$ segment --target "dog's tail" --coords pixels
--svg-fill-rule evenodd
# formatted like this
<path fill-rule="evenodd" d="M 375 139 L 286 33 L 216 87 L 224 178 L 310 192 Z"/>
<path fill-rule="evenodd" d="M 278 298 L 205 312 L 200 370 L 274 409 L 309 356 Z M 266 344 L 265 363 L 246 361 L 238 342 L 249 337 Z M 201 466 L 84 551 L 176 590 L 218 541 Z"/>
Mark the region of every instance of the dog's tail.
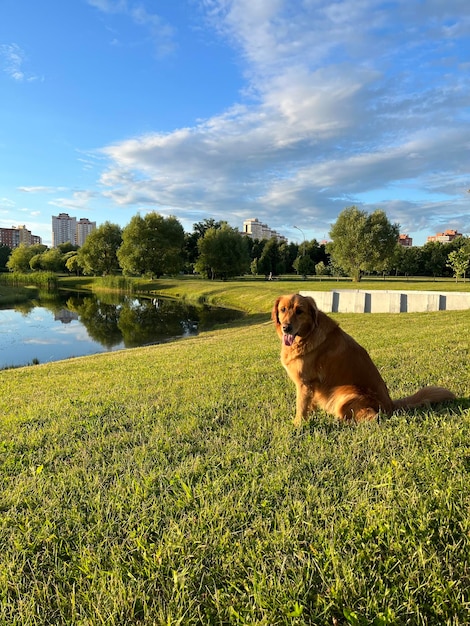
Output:
<path fill-rule="evenodd" d="M 431 386 L 423 388 L 414 394 L 401 399 L 395 400 L 393 402 L 394 409 L 404 408 L 406 409 L 410 409 L 421 406 L 430 404 L 450 401 L 456 398 L 455 394 L 443 387 Z"/>

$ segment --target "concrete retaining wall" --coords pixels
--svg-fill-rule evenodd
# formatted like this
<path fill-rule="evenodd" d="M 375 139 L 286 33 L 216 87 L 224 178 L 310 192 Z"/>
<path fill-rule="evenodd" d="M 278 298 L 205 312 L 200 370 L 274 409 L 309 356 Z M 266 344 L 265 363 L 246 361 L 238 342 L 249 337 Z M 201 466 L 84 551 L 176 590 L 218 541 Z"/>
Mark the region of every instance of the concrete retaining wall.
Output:
<path fill-rule="evenodd" d="M 381 312 L 390 313 L 417 312 L 447 310 L 459 310 L 470 309 L 470 293 L 460 292 L 445 292 L 423 291 L 353 290 L 339 289 L 326 292 L 300 291 L 301 295 L 313 297 L 319 309 L 325 312 L 356 313 L 377 313 Z"/>

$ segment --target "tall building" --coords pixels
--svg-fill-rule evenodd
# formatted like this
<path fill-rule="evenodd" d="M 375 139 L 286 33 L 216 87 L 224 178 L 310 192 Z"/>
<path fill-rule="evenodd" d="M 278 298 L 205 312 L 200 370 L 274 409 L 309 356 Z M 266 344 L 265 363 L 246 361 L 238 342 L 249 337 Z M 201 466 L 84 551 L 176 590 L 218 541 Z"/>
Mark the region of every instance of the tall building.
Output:
<path fill-rule="evenodd" d="M 75 217 L 71 217 L 66 213 L 61 213 L 57 216 L 52 216 L 52 245 L 54 248 L 61 244 L 69 242 L 76 246 L 76 241 L 77 221 Z"/>
<path fill-rule="evenodd" d="M 243 226 L 243 233 L 253 239 L 270 239 L 274 236 L 279 242 L 283 242 L 287 241 L 287 239 L 270 228 L 265 224 L 261 223 L 257 218 L 251 218 L 244 221 Z"/>
<path fill-rule="evenodd" d="M 76 225 L 76 245 L 80 246 L 80 247 L 84 245 L 86 239 L 90 233 L 96 229 L 96 222 L 92 222 L 87 218 L 81 218 Z"/>

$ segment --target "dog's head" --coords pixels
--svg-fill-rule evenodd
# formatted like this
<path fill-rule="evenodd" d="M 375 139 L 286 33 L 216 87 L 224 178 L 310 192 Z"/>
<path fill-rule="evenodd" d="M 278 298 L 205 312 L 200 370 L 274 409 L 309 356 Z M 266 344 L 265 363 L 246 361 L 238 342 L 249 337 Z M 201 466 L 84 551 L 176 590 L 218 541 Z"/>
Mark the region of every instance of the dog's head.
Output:
<path fill-rule="evenodd" d="M 318 309 L 313 298 L 296 294 L 279 296 L 274 304 L 272 312 L 272 318 L 276 325 L 276 329 L 283 341 L 284 345 L 291 346 L 297 336 L 301 338 L 306 336 L 314 329 L 317 324 Z"/>

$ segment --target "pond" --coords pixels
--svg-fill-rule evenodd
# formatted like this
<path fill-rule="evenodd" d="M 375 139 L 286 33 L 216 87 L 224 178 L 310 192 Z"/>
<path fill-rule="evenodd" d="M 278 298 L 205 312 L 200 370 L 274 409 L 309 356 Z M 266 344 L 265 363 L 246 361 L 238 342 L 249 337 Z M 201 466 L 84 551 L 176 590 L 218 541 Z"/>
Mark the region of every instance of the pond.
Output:
<path fill-rule="evenodd" d="M 104 352 L 165 342 L 191 335 L 197 335 L 199 331 L 210 329 L 216 325 L 234 320 L 242 316 L 241 312 L 214 307 L 189 305 L 176 299 L 110 294 L 98 295 L 90 293 L 67 292 L 52 296 L 48 294 L 36 300 L 0 310 L 0 369 L 58 360 Z"/>

